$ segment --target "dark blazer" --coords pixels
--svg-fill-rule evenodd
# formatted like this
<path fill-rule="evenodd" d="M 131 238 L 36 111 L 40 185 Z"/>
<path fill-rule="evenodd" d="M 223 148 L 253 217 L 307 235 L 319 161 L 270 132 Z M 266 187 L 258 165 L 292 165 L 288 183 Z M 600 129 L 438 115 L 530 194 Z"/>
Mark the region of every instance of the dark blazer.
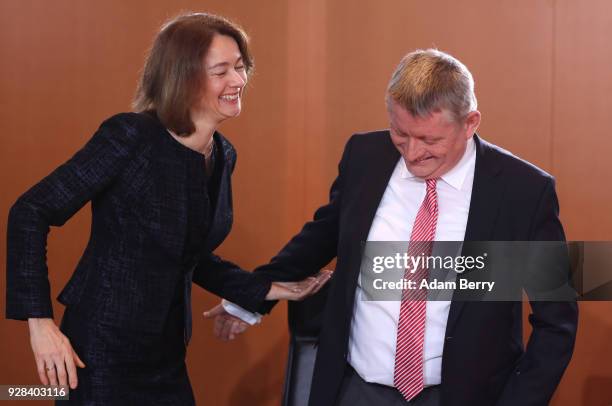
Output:
<path fill-rule="evenodd" d="M 339 166 L 339 174 L 332 186 L 329 203 L 317 210 L 313 219 L 268 264 L 257 269 L 256 273 L 275 279 L 299 280 L 316 272 L 337 256 L 337 267 L 331 283 L 322 324 L 309 404 L 315 406 L 333 405 L 341 385 L 347 363 L 348 342 L 361 256 L 361 243 L 366 239 L 378 206 L 400 154 L 391 142 L 388 130 L 355 135 L 348 142 Z M 520 302 L 473 302 L 453 301 L 449 313 L 442 364 L 442 406 L 515 405 L 547 405 L 572 355 L 577 325 L 577 306 L 575 302 L 561 303 L 532 302 L 531 322 L 533 331 L 526 349 L 522 343 L 522 311 Z M 487 142 L 474 135 L 477 153 L 473 188 L 465 240 L 478 241 L 496 241 L 564 240 L 564 233 L 558 218 L 558 204 L 552 177 L 534 166 Z M 266 304 L 260 311 L 268 311 L 272 304 Z"/>
<path fill-rule="evenodd" d="M 236 160 L 236 153 L 232 145 L 219 133 L 213 135 L 223 162 L 216 204 L 205 207 L 207 213 L 214 207 L 213 223 L 197 258 L 184 259 L 183 253 L 187 230 L 186 164 L 171 143 L 177 143 L 154 116 L 146 113 L 125 113 L 114 116 L 103 123 L 88 143 L 70 159 L 20 197 L 11 209 L 8 222 L 7 287 L 6 317 L 16 319 L 53 317 L 45 257 L 47 236 L 50 226 L 61 226 L 88 201 L 92 202 L 92 223 L 89 243 L 73 275 L 59 296 L 59 301 L 68 306 L 78 306 L 80 312 L 106 325 L 157 334 L 161 331 L 178 283 L 186 283 L 188 296 L 192 280 L 206 289 L 252 310 L 257 310 L 269 288 L 269 282 L 215 256 L 212 252 L 230 232 L 232 221 L 231 176 Z"/>

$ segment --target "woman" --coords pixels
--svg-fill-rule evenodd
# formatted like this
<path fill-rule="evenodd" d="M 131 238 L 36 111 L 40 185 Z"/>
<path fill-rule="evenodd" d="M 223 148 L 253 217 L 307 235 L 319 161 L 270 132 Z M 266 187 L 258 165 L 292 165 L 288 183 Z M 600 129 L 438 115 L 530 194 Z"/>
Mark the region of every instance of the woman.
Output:
<path fill-rule="evenodd" d="M 299 299 L 313 292 L 328 278 L 306 280 L 289 290 L 247 272 L 211 253 L 228 235 L 232 223 L 231 176 L 236 160 L 235 148 L 215 129 L 220 123 L 241 113 L 241 97 L 253 64 L 244 32 L 225 18 L 206 14 L 190 14 L 177 17 L 162 28 L 147 59 L 134 103 L 136 113 L 117 114 L 104 122 L 82 150 L 19 198 L 9 214 L 7 269 L 7 317 L 29 321 L 32 346 L 42 384 L 69 384 L 71 404 L 160 404 L 187 405 L 195 403 L 184 363 L 186 345 L 191 334 L 191 281 L 254 312 L 266 299 Z M 62 225 L 91 199 L 92 203 L 92 227 L 90 241 L 72 277 L 58 298 L 66 307 L 60 330 L 54 325 L 45 258 L 48 227 Z"/>

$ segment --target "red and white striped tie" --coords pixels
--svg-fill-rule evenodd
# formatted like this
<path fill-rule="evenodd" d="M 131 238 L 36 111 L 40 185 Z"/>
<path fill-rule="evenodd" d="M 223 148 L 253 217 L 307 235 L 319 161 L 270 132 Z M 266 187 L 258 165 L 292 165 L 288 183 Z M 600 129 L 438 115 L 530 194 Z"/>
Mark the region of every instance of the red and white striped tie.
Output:
<path fill-rule="evenodd" d="M 416 270 L 406 269 L 404 278 L 415 282 L 417 289 L 403 289 L 398 326 L 396 348 L 394 378 L 394 385 L 409 402 L 424 389 L 423 366 L 423 356 L 427 289 L 418 289 L 422 280 L 427 278 L 428 271 L 426 266 L 419 266 Z M 426 195 L 417 215 L 413 227 L 408 252 L 408 257 L 427 256 L 431 255 L 436 229 L 438 214 L 438 206 L 436 188 L 437 179 L 426 179 Z"/>

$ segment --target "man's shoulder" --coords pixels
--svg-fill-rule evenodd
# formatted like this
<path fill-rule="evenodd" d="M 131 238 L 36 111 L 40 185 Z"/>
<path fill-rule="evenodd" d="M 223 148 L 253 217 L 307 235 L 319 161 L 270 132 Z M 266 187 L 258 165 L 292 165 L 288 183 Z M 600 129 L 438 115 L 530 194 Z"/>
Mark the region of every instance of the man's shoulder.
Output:
<path fill-rule="evenodd" d="M 345 147 L 353 152 L 359 152 L 368 154 L 377 153 L 384 151 L 388 152 L 396 150 L 391 140 L 389 130 L 382 129 L 382 130 L 354 133 L 349 139 Z"/>
<path fill-rule="evenodd" d="M 507 173 L 514 177 L 521 177 L 545 179 L 551 179 L 552 175 L 536 165 L 499 146 L 477 137 L 477 152 L 487 163 L 491 163 L 502 168 Z"/>
<path fill-rule="evenodd" d="M 353 134 L 349 140 L 349 142 L 353 143 L 364 144 L 385 144 L 390 142 L 390 134 L 388 129 L 381 129 L 379 130 L 370 131 L 366 132 L 360 132 Z"/>

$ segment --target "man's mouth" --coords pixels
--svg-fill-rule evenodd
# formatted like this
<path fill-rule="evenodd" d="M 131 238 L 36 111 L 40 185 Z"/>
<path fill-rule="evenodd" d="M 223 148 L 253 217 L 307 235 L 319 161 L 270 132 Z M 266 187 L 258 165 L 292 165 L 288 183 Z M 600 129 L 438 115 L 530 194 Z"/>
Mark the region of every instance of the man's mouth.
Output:
<path fill-rule="evenodd" d="M 417 165 L 420 164 L 424 163 L 431 159 L 433 159 L 433 156 L 429 156 L 427 157 L 418 159 L 413 161 L 412 163 Z"/>

